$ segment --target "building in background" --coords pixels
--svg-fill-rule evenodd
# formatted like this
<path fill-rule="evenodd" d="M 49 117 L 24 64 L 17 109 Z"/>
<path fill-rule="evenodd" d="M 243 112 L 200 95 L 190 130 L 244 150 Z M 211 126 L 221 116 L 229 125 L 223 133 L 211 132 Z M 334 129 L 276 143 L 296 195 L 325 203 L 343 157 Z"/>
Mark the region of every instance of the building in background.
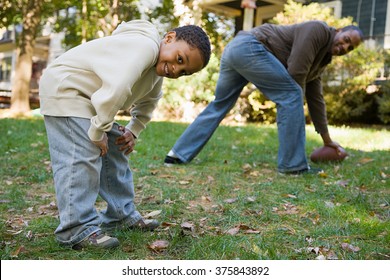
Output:
<path fill-rule="evenodd" d="M 49 29 L 45 28 L 40 36 L 36 39 L 33 56 L 32 75 L 30 85 L 30 100 L 33 104 L 31 105 L 37 105 L 38 101 L 38 83 L 43 70 L 51 60 L 57 57 L 64 52 L 64 48 L 62 46 L 63 34 L 53 33 Z M 21 32 L 21 26 L 13 26 L 6 29 L 0 29 L 0 108 L 9 107 L 13 79 L 15 71 L 14 72 L 17 56 L 17 47 L 15 41 L 15 35 L 19 32 Z"/>

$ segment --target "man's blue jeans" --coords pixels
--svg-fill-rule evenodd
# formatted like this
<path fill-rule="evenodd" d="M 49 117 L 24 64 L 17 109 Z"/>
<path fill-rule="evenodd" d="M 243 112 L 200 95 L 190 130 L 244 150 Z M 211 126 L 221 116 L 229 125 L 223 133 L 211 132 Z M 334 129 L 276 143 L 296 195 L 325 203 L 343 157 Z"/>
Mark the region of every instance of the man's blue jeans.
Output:
<path fill-rule="evenodd" d="M 278 160 L 278 171 L 285 172 L 298 171 L 308 167 L 305 149 L 305 121 L 303 105 L 303 95 L 302 88 L 298 85 L 278 59 L 271 53 L 252 35 L 248 33 L 238 35 L 227 45 L 221 58 L 219 78 L 217 84 L 214 99 L 185 131 L 177 141 L 172 149 L 179 159 L 185 162 L 191 161 L 201 150 L 211 137 L 222 120 L 235 104 L 244 86 L 249 82 L 253 84 L 269 99 L 277 104 L 277 122 L 279 143 Z"/>
<path fill-rule="evenodd" d="M 45 116 L 45 124 L 48 138 L 50 154 L 59 213 L 60 223 L 55 232 L 57 239 L 61 244 L 72 246 L 78 243 L 96 231 L 100 230 L 100 226 L 113 226 L 121 224 L 133 225 L 142 218 L 133 203 L 134 191 L 132 173 L 129 167 L 128 158 L 115 143 L 115 139 L 122 134 L 115 122 L 111 131 L 107 132 L 109 147 L 108 153 L 104 157 L 100 157 L 100 150 L 89 138 L 87 133 L 90 126 L 90 120 L 82 118 Z M 95 207 L 96 200 L 99 194 L 107 203 L 107 207 L 104 211 L 98 212 Z"/>

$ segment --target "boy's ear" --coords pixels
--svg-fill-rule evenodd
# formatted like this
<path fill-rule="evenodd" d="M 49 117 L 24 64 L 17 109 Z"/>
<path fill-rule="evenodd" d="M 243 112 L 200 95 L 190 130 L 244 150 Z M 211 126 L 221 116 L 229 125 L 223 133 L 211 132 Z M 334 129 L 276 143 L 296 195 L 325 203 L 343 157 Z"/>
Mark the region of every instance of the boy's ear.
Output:
<path fill-rule="evenodd" d="M 174 41 L 176 37 L 176 32 L 174 31 L 170 31 L 167 33 L 166 34 L 164 38 L 164 42 L 166 43 L 170 43 Z"/>

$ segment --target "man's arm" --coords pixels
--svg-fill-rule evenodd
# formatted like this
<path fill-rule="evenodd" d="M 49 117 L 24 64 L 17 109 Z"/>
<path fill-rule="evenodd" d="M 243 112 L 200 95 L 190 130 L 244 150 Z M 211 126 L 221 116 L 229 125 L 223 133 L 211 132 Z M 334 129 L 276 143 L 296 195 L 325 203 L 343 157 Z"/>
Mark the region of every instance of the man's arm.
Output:
<path fill-rule="evenodd" d="M 340 144 L 332 140 L 328 130 L 328 126 L 326 110 L 326 105 L 323 97 L 322 90 L 322 86 L 321 79 L 319 78 L 314 80 L 306 85 L 306 99 L 310 115 L 314 125 L 315 129 L 321 136 L 323 141 L 323 145 L 326 146 L 332 147 L 338 150 L 341 148 Z"/>
<path fill-rule="evenodd" d="M 309 22 L 298 24 L 294 33 L 294 41 L 292 46 L 290 55 L 287 62 L 287 69 L 289 73 L 302 88 L 305 93 L 306 80 L 309 73 L 318 54 L 324 47 L 328 45 L 330 33 L 327 25 L 318 21 L 309 21 Z"/>

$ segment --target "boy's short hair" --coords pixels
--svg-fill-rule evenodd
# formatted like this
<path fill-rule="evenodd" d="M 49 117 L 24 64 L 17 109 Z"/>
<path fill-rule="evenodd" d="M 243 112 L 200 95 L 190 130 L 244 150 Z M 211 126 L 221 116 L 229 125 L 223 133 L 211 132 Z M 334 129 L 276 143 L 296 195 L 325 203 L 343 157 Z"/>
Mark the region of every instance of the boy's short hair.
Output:
<path fill-rule="evenodd" d="M 210 42 L 209 38 L 203 29 L 198 26 L 194 25 L 188 25 L 180 27 L 174 28 L 172 31 L 176 32 L 176 40 L 183 40 L 189 44 L 192 47 L 199 49 L 201 55 L 203 60 L 203 68 L 207 65 L 210 59 L 211 49 Z"/>

